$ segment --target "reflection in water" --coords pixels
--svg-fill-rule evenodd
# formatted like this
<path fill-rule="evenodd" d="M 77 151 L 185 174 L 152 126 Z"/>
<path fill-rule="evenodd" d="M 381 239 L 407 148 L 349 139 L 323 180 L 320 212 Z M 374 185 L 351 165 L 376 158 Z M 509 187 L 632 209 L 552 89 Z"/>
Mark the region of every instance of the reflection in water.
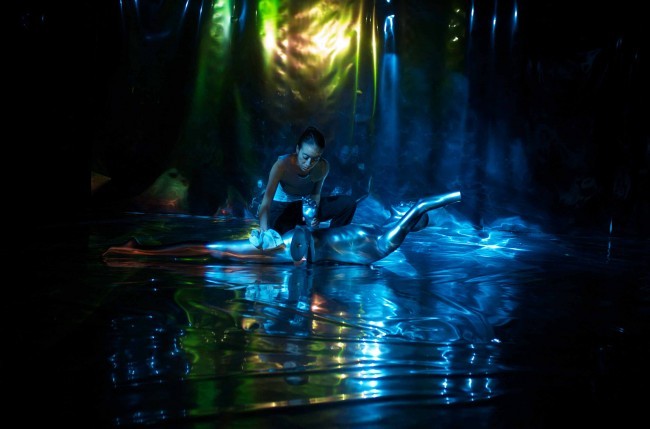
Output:
<path fill-rule="evenodd" d="M 213 297 L 212 288 L 179 290 L 176 299 L 187 312 L 191 327 L 183 341 L 185 348 L 194 358 L 189 380 L 232 375 L 229 394 L 210 404 L 196 398 L 210 410 L 260 408 L 335 402 L 369 397 L 378 398 L 404 394 L 404 378 L 418 379 L 420 393 L 446 404 L 491 397 L 494 382 L 489 375 L 496 372 L 494 352 L 490 346 L 494 333 L 482 314 L 436 295 L 410 297 L 390 286 L 381 269 L 353 267 L 316 267 L 309 269 L 295 267 L 279 270 L 271 268 L 238 274 L 237 279 L 245 278 L 250 284 L 244 288 L 235 285 L 233 298 L 224 304 L 220 293 Z M 212 279 L 223 277 L 226 273 L 219 267 L 212 267 L 205 277 Z M 477 375 L 458 380 L 456 375 L 466 373 L 469 364 Z M 226 319 L 230 326 L 215 331 Z M 459 359 L 465 363 L 456 369 Z M 287 391 L 286 384 L 295 386 Z"/>
<path fill-rule="evenodd" d="M 385 399 L 412 396 L 437 404 L 457 404 L 488 399 L 500 394 L 499 379 L 503 371 L 494 326 L 507 323 L 514 308 L 513 292 L 498 273 L 470 279 L 463 269 L 469 259 L 466 254 L 437 251 L 463 236 L 443 238 L 442 232 L 431 230 L 419 235 L 423 241 L 413 243 L 436 256 L 429 259 L 436 268 L 429 272 L 404 261 L 400 251 L 375 266 L 188 265 L 174 268 L 189 278 L 184 285 L 173 286 L 175 303 L 184 311 L 168 315 L 150 313 L 138 318 L 114 320 L 115 349 L 113 378 L 116 388 L 133 389 L 139 408 L 137 414 L 124 414 L 121 421 L 159 421 L 159 409 L 165 409 L 166 418 L 179 418 L 186 415 L 208 416 L 223 413 L 342 402 L 367 398 Z M 151 397 L 147 384 L 161 384 L 176 384 L 183 392 L 182 401 L 170 402 L 168 397 Z M 503 259 L 496 252 L 493 260 Z"/>
<path fill-rule="evenodd" d="M 635 271 L 633 262 L 648 251 L 606 236 L 602 240 L 552 237 L 516 218 L 501 219 L 479 231 L 454 219 L 449 213 L 434 212 L 427 228 L 410 234 L 399 249 L 372 265 L 215 264 L 211 261 L 141 261 L 137 264 L 107 264 L 100 270 L 107 288 L 113 291 L 113 304 L 102 310 L 109 320 L 107 346 L 111 385 L 107 397 L 111 422 L 118 425 L 169 422 L 193 423 L 213 419 L 231 421 L 235 427 L 298 423 L 318 427 L 360 424 L 401 423 L 406 405 L 412 428 L 429 419 L 430 406 L 444 411 L 443 421 L 460 408 L 473 424 L 461 427 L 489 427 L 496 404 L 507 403 L 514 415 L 501 428 L 517 421 L 519 405 L 536 403 L 540 396 L 567 399 L 577 393 L 610 399 L 615 393 L 609 387 L 623 370 L 617 369 L 617 356 L 634 354 L 630 340 L 643 331 L 643 313 L 628 301 L 647 270 Z M 249 229 L 248 223 L 215 224 L 213 219 L 191 219 L 166 217 L 164 226 L 137 221 L 139 232 L 173 242 L 189 233 L 223 239 Z M 108 241 L 97 239 L 99 255 Z M 111 239 L 120 242 L 133 231 Z M 524 408 L 535 419 L 538 411 Z"/>

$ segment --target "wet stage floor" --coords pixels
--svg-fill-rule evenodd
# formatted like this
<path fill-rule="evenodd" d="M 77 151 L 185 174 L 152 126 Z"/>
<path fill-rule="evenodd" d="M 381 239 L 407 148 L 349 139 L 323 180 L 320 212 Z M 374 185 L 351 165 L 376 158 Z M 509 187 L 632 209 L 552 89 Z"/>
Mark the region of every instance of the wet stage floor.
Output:
<path fill-rule="evenodd" d="M 410 234 L 398 250 L 372 266 L 223 264 L 202 260 L 102 260 L 103 251 L 134 236 L 150 244 L 246 237 L 252 226 L 249 220 L 130 213 L 121 217 L 50 226 L 39 232 L 39 238 L 17 251 L 21 263 L 4 304 L 4 338 L 5 407 L 20 423 L 41 422 L 62 427 L 285 428 L 417 428 L 550 428 L 571 424 L 626 427 L 645 414 L 650 343 L 650 255 L 647 241 L 603 236 L 552 236 L 512 218 L 485 230 L 483 235 L 451 218 L 435 219 L 430 227 Z"/>

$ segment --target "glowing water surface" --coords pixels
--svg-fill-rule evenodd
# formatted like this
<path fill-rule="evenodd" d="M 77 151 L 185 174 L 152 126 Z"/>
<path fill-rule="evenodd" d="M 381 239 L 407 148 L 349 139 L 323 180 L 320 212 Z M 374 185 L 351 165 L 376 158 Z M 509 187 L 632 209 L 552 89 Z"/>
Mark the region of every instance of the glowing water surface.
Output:
<path fill-rule="evenodd" d="M 411 233 L 395 253 L 371 266 L 343 265 L 299 265 L 219 264 L 198 260 L 120 261 L 104 262 L 102 251 L 133 236 L 154 244 L 245 236 L 252 226 L 249 220 L 136 214 L 60 228 L 60 241 L 50 240 L 39 245 L 50 256 L 36 259 L 32 280 L 36 281 L 13 322 L 15 366 L 16 385 L 47 401 L 22 402 L 30 411 L 37 410 L 47 420 L 88 427 L 167 424 L 176 427 L 552 427 L 565 422 L 584 423 L 632 418 L 637 384 L 645 365 L 650 319 L 647 242 L 603 237 L 560 237 L 548 235 L 515 219 L 506 219 L 480 233 L 441 212 L 432 213 L 430 227 Z"/>

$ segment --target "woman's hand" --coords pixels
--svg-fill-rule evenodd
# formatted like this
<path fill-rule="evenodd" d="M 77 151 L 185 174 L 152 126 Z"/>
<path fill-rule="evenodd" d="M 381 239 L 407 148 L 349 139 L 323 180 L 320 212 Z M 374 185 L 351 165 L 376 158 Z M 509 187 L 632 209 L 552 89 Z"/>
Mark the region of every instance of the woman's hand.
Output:
<path fill-rule="evenodd" d="M 270 229 L 263 231 L 260 229 L 253 229 L 250 234 L 249 238 L 249 242 L 255 247 L 261 250 L 268 250 L 278 248 L 284 244 L 283 240 L 281 236 L 276 230 Z"/>
<path fill-rule="evenodd" d="M 249 242 L 255 247 L 259 249 L 263 248 L 262 247 L 263 241 L 263 232 L 259 229 L 253 229 L 250 234 L 249 237 Z"/>

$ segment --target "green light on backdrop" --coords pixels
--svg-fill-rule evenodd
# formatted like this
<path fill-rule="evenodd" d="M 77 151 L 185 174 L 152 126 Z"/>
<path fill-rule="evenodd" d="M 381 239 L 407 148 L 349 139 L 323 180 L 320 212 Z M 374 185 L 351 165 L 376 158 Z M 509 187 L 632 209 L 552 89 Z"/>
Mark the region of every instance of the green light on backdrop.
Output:
<path fill-rule="evenodd" d="M 277 23 L 279 19 L 278 15 L 279 5 L 279 0 L 261 0 L 258 5 L 259 34 L 264 50 L 265 63 L 268 64 L 271 60 L 270 55 L 274 52 L 276 44 Z"/>
<path fill-rule="evenodd" d="M 196 106 L 204 106 L 207 101 L 206 98 L 216 97 L 222 91 L 227 69 L 230 63 L 229 59 L 230 53 L 229 49 L 231 37 L 231 1 L 218 1 L 213 4 L 212 13 L 208 30 L 208 39 L 203 41 L 200 52 L 199 63 L 195 95 L 194 100 Z"/>

